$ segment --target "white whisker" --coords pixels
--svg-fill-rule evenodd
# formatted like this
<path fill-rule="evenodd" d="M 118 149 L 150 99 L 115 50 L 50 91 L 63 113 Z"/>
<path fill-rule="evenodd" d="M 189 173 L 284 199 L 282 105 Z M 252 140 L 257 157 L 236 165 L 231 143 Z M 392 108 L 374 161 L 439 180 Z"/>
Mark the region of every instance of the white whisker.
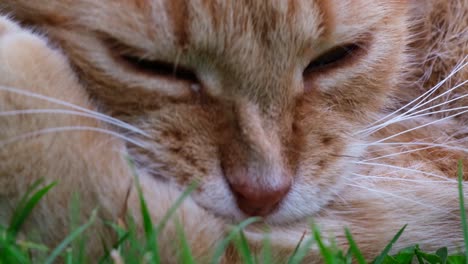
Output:
<path fill-rule="evenodd" d="M 396 153 L 389 154 L 381 156 L 368 159 L 363 160 L 363 162 L 367 162 L 380 159 L 392 157 L 400 155 L 405 154 L 416 152 L 429 149 L 434 148 L 433 146 L 428 146 L 426 147 L 414 149 L 409 150 Z"/>
<path fill-rule="evenodd" d="M 409 120 L 426 116 L 430 116 L 435 114 L 448 113 L 460 110 L 464 110 L 468 109 L 468 106 L 461 106 L 463 107 L 458 107 L 445 109 L 421 114 L 417 115 L 415 113 L 402 118 L 395 122 L 391 123 L 387 123 L 384 125 L 383 125 L 372 132 L 373 133 L 375 133 L 380 130 L 389 125 L 400 122 Z M 418 111 L 419 112 L 423 112 L 427 110 L 428 109 L 426 109 Z M 434 108 L 438 106 L 434 106 L 430 108 Z M 450 102 L 445 102 L 448 103 Z"/>
<path fill-rule="evenodd" d="M 427 183 L 454 184 L 458 183 L 455 181 L 447 181 L 427 180 L 423 180 L 411 179 L 395 177 L 389 177 L 380 175 L 378 176 L 365 175 L 354 173 L 352 175 L 359 178 L 359 179 L 363 179 L 387 181 L 407 182 L 418 183 Z"/>
<path fill-rule="evenodd" d="M 59 105 L 67 107 L 95 116 L 96 118 L 99 117 L 99 120 L 106 121 L 114 124 L 126 129 L 142 135 L 148 137 L 150 136 L 145 132 L 127 123 L 120 120 L 98 112 L 87 109 L 83 107 L 78 106 L 71 103 L 60 100 L 39 94 L 28 91 L 22 90 L 17 88 L 13 88 L 2 86 L 0 86 L 0 91 L 5 91 L 26 96 L 29 97 L 47 101 Z"/>
<path fill-rule="evenodd" d="M 420 108 L 438 99 L 459 88 L 460 87 L 464 86 L 467 82 L 468 84 L 468 80 L 466 80 L 459 84 L 442 93 L 437 96 L 436 96 L 430 100 L 425 102 L 417 107 L 409 111 L 405 112 L 405 114 L 411 112 L 413 110 L 419 109 Z"/>
<path fill-rule="evenodd" d="M 419 202 L 415 200 L 400 196 L 393 193 L 387 192 L 380 190 L 372 189 L 367 187 L 354 184 L 346 183 L 346 185 L 362 189 L 379 194 L 381 194 L 385 196 L 389 196 L 395 198 L 422 206 L 423 207 L 443 212 L 452 214 L 445 209 L 433 206 L 431 206 L 425 203 Z"/>
<path fill-rule="evenodd" d="M 49 114 L 64 115 L 68 115 L 84 117 L 95 119 L 106 123 L 114 125 L 118 127 L 126 129 L 128 127 L 123 127 L 120 123 L 116 122 L 113 120 L 107 120 L 97 117 L 93 114 L 89 114 L 84 112 L 78 111 L 69 110 L 61 109 L 28 109 L 26 110 L 17 110 L 0 112 L 0 117 L 3 116 L 27 115 L 40 114 Z M 130 131 L 134 132 L 133 130 Z"/>
<path fill-rule="evenodd" d="M 414 118 L 420 118 L 418 117 L 428 116 L 430 115 L 443 113 L 452 112 L 454 111 L 468 109 L 468 106 L 461 106 L 463 107 L 458 107 L 445 109 L 431 112 L 427 113 L 425 113 L 417 115 L 409 115 L 409 116 L 402 119 L 400 121 L 410 120 Z"/>
<path fill-rule="evenodd" d="M 468 62 L 463 63 L 468 57 L 467 55 L 454 69 L 450 74 L 435 86 L 405 105 L 381 118 L 376 121 L 372 122 L 366 129 L 357 132 L 357 134 L 366 134 L 368 135 L 374 133 L 376 129 L 378 130 L 390 124 L 397 122 L 401 117 L 406 115 L 426 104 L 420 105 L 428 98 L 454 75 L 466 66 L 468 65 Z M 412 104 L 416 103 L 412 108 L 397 116 L 391 117 L 412 105 Z M 444 93 L 445 94 L 450 91 L 454 91 L 455 87 Z M 462 86 L 466 81 L 461 84 L 456 87 Z M 388 120 L 381 124 L 378 124 L 384 121 L 384 120 Z M 436 97 L 437 99 L 440 95 Z M 433 101 L 433 99 L 430 100 Z"/>
<path fill-rule="evenodd" d="M 468 97 L 468 93 L 464 95 L 460 96 L 447 101 L 445 101 L 436 105 L 417 111 L 408 115 L 405 113 L 399 116 L 400 118 L 396 119 L 392 119 L 382 124 L 373 127 L 374 129 L 366 134 L 367 135 L 373 134 L 390 125 L 396 123 L 408 120 L 419 117 L 426 116 L 443 113 L 455 111 L 457 110 L 468 109 L 468 106 L 464 106 L 455 108 L 439 110 L 437 111 L 433 111 L 425 113 L 424 112 L 425 112 L 432 109 L 443 106 L 463 98 Z M 464 84 L 468 82 L 468 80 L 463 83 Z M 425 114 L 419 114 L 423 112 Z"/>
<path fill-rule="evenodd" d="M 429 126 L 430 125 L 443 121 L 447 119 L 455 117 L 465 113 L 468 112 L 468 110 L 467 110 L 456 113 L 446 117 L 421 125 L 415 127 L 395 134 L 379 140 L 372 143 L 379 143 L 396 137 L 412 131 Z"/>
<path fill-rule="evenodd" d="M 451 146 L 444 144 L 429 143 L 421 142 L 390 142 L 388 143 L 383 142 L 379 143 L 371 143 L 365 144 L 367 143 L 360 144 L 356 144 L 354 145 L 373 146 L 395 146 L 399 147 L 406 146 L 423 146 L 437 148 L 439 147 L 442 148 L 449 150 L 459 151 L 464 152 L 468 152 L 468 149 L 466 148 L 461 147 Z"/>
<path fill-rule="evenodd" d="M 359 161 L 355 161 L 354 163 L 359 165 L 376 166 L 387 168 L 395 169 L 400 171 L 416 173 L 425 174 L 423 175 L 429 176 L 440 179 L 450 182 L 456 182 L 455 180 L 447 178 L 448 177 L 432 173 L 410 168 L 401 167 L 393 165 L 379 163 L 375 163 Z"/>
<path fill-rule="evenodd" d="M 343 204 L 347 204 L 348 202 L 343 196 L 340 192 L 341 191 L 336 190 L 332 188 L 331 191 L 335 197 L 339 199 Z"/>
<path fill-rule="evenodd" d="M 122 135 L 116 132 L 110 130 L 93 127 L 81 126 L 65 126 L 63 127 L 59 127 L 49 128 L 23 134 L 0 142 L 0 148 L 5 146 L 21 140 L 33 137 L 52 133 L 67 132 L 88 131 L 101 133 L 110 135 L 121 139 L 133 144 L 142 148 L 146 148 L 145 145 L 135 140 Z"/>
<path fill-rule="evenodd" d="M 468 97 L 468 94 L 467 94 L 460 96 L 447 101 L 445 101 L 436 105 L 429 107 L 428 108 L 417 111 L 406 116 L 410 116 L 418 114 L 422 112 L 424 112 L 434 108 L 440 107 L 444 105 L 448 104 L 466 97 Z M 468 82 L 468 80 L 462 83 L 463 84 L 464 84 Z"/>

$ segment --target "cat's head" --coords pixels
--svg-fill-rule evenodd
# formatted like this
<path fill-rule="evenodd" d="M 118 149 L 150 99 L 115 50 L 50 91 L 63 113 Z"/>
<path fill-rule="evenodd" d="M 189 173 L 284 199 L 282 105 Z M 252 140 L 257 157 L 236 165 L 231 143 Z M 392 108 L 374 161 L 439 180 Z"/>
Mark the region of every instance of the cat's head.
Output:
<path fill-rule="evenodd" d="M 66 53 L 92 96 L 103 111 L 119 117 L 144 130 L 150 137 L 125 135 L 143 143 L 145 148 L 129 145 L 129 152 L 142 172 L 154 176 L 154 181 L 171 181 L 185 187 L 196 179 L 201 186 L 192 196 L 198 205 L 215 215 L 238 220 L 250 215 L 263 215 L 269 222 L 279 224 L 294 221 L 315 214 L 341 190 L 343 176 L 350 172 L 352 161 L 360 155 L 362 148 L 359 133 L 385 105 L 392 89 L 399 80 L 405 58 L 404 49 L 406 37 L 405 15 L 406 1 L 322 0 L 263 1 L 151 0 L 3 0 L 0 6 L 25 23 L 35 25 L 46 32 Z"/>

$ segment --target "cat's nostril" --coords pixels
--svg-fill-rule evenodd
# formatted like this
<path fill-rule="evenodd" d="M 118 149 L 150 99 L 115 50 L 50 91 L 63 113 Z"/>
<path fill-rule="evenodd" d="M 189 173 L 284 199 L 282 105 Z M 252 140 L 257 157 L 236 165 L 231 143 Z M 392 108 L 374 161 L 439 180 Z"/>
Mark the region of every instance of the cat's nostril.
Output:
<path fill-rule="evenodd" d="M 262 187 L 256 186 L 250 186 L 246 184 L 230 184 L 231 189 L 235 196 L 239 208 L 246 214 L 250 216 L 265 216 L 273 212 L 286 195 L 291 187 L 291 181 L 289 180 L 274 188 L 267 189 Z"/>

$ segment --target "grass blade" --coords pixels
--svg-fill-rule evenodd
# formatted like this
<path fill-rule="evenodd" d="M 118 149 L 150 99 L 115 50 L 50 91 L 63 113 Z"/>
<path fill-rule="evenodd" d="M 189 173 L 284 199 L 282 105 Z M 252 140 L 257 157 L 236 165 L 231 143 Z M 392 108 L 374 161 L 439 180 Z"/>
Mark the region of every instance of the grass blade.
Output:
<path fill-rule="evenodd" d="M 347 264 L 352 264 L 353 262 L 353 254 L 350 248 L 349 248 L 345 256 L 344 257 L 344 263 Z"/>
<path fill-rule="evenodd" d="M 446 264 L 448 255 L 448 251 L 447 247 L 442 247 L 444 248 L 441 248 L 436 251 L 436 255 L 438 255 L 439 256 L 441 260 L 441 264 Z"/>
<path fill-rule="evenodd" d="M 419 264 L 425 264 L 425 263 L 421 255 L 417 249 L 416 250 L 416 255 L 415 253 L 418 263 Z"/>
<path fill-rule="evenodd" d="M 243 221 L 238 225 L 233 228 L 229 233 L 227 237 L 220 242 L 216 249 L 211 262 L 213 264 L 218 264 L 221 259 L 221 258 L 229 244 L 239 232 L 249 225 L 260 220 L 262 218 L 254 217 L 253 218 L 249 218 Z"/>
<path fill-rule="evenodd" d="M 0 243 L 1 254 L 0 255 L 0 264 L 19 263 L 31 263 L 28 256 L 17 247 L 14 245 L 6 244 L 8 245 L 2 245 L 2 243 Z"/>
<path fill-rule="evenodd" d="M 255 264 L 255 261 L 251 252 L 249 245 L 245 236 L 242 230 L 240 230 L 238 234 L 234 237 L 234 245 L 235 245 L 243 260 L 243 264 Z"/>
<path fill-rule="evenodd" d="M 464 237 L 465 250 L 465 254 L 468 254 L 468 228 L 466 216 L 466 212 L 464 203 L 463 182 L 463 165 L 462 160 L 459 160 L 458 165 L 458 184 L 459 198 L 460 212 L 463 231 Z M 466 263 L 468 264 L 468 258 L 466 258 Z"/>
<path fill-rule="evenodd" d="M 320 252 L 324 261 L 324 263 L 330 264 L 334 264 L 335 262 L 333 255 L 329 248 L 326 247 L 322 240 L 320 232 L 316 226 L 313 226 L 312 228 L 313 234 L 313 236 L 319 247 Z"/>
<path fill-rule="evenodd" d="M 180 263 L 189 264 L 195 263 L 191 250 L 186 237 L 185 232 L 182 225 L 179 220 L 176 223 L 176 231 L 179 239 L 180 247 L 179 252 L 180 250 Z"/>
<path fill-rule="evenodd" d="M 451 255 L 453 256 L 448 256 L 447 261 L 448 264 L 461 264 L 465 263 L 466 259 L 466 256 L 464 255 Z"/>
<path fill-rule="evenodd" d="M 69 247 L 66 251 L 65 263 L 68 264 L 72 264 L 74 263 L 73 254 L 72 250 Z M 82 263 L 84 262 L 74 261 L 77 263 Z"/>
<path fill-rule="evenodd" d="M 418 245 L 414 245 L 409 247 L 408 247 L 401 250 L 397 254 L 393 256 L 397 262 L 398 261 L 401 264 L 409 264 L 413 263 L 413 260 L 415 256 L 416 250 L 419 246 Z"/>
<path fill-rule="evenodd" d="M 130 231 L 127 231 L 123 228 L 117 224 L 115 224 L 111 222 L 105 222 L 106 225 L 110 227 L 117 233 L 118 239 L 116 243 L 115 243 L 111 246 L 111 250 L 107 250 L 103 256 L 99 261 L 98 263 L 101 264 L 105 263 L 110 257 L 111 255 L 112 250 L 119 249 L 122 245 L 125 242 L 129 239 L 130 235 Z"/>
<path fill-rule="evenodd" d="M 120 247 L 129 237 L 129 233 L 127 233 L 125 234 L 119 238 L 117 242 L 112 246 L 112 249 L 116 249 Z M 109 258 L 111 254 L 112 250 L 108 250 L 108 252 L 106 252 L 104 256 L 100 259 L 98 263 L 105 263 Z"/>
<path fill-rule="evenodd" d="M 92 213 L 90 218 L 88 222 L 83 225 L 79 227 L 75 230 L 68 236 L 54 249 L 50 255 L 46 260 L 44 263 L 46 264 L 50 264 L 54 263 L 55 259 L 68 247 L 70 243 L 76 239 L 87 229 L 93 224 L 96 218 L 97 212 L 96 208 Z"/>
<path fill-rule="evenodd" d="M 8 231 L 13 237 L 17 237 L 16 236 L 27 217 L 29 216 L 33 209 L 37 204 L 50 189 L 54 187 L 58 183 L 54 182 L 39 190 L 33 194 L 29 197 L 30 193 L 34 191 L 42 181 L 37 181 L 30 187 L 17 208 L 13 214 L 9 224 Z"/>
<path fill-rule="evenodd" d="M 350 247 L 350 251 L 352 252 L 356 259 L 359 264 L 364 264 L 368 263 L 366 261 L 353 238 L 351 233 L 348 228 L 345 228 L 345 233 Z"/>
<path fill-rule="evenodd" d="M 140 263 L 136 260 L 140 260 L 144 254 L 145 250 L 145 246 L 141 238 L 139 238 L 138 233 L 137 223 L 136 223 L 134 218 L 128 215 L 126 222 L 126 228 L 128 231 L 128 238 L 125 244 L 121 246 L 125 251 L 124 257 L 125 263 Z"/>
<path fill-rule="evenodd" d="M 160 259 L 157 240 L 156 234 L 154 228 L 149 210 L 145 199 L 144 198 L 142 189 L 139 181 L 139 177 L 135 166 L 132 160 L 129 157 L 128 160 L 129 164 L 132 171 L 133 172 L 139 199 L 141 213 L 143 221 L 143 225 L 147 244 L 146 247 L 150 254 L 150 258 L 149 259 L 150 263 L 160 263 Z"/>
<path fill-rule="evenodd" d="M 156 234 L 160 233 L 162 231 L 169 220 L 174 214 L 175 212 L 180 206 L 185 199 L 198 187 L 198 183 L 197 182 L 193 182 L 182 194 L 170 208 L 158 225 L 156 230 Z"/>
<path fill-rule="evenodd" d="M 46 246 L 41 244 L 34 243 L 29 241 L 25 241 L 17 240 L 16 242 L 18 246 L 24 250 L 25 251 L 31 250 L 43 252 L 46 252 L 50 249 Z"/>
<path fill-rule="evenodd" d="M 272 255 L 272 251 L 270 237 L 267 233 L 263 239 L 262 252 L 262 264 L 266 264 L 273 263 Z"/>
<path fill-rule="evenodd" d="M 17 208 L 23 208 L 30 195 L 32 193 L 42 184 L 44 180 L 43 179 L 39 179 L 35 181 L 27 188 L 26 192 L 21 199 L 18 204 Z"/>
<path fill-rule="evenodd" d="M 313 236 L 310 236 L 304 243 L 304 237 L 305 239 L 306 232 L 304 232 L 300 240 L 296 246 L 295 249 L 290 257 L 288 261 L 288 264 L 297 264 L 302 263 L 303 258 L 306 256 L 310 249 L 310 248 L 314 242 L 314 240 Z"/>
<path fill-rule="evenodd" d="M 404 225 L 393 238 L 390 242 L 385 248 L 382 252 L 373 262 L 373 264 L 382 264 L 384 261 L 389 252 L 392 248 L 394 243 L 396 243 L 399 238 L 404 231 L 407 226 L 408 225 Z"/>

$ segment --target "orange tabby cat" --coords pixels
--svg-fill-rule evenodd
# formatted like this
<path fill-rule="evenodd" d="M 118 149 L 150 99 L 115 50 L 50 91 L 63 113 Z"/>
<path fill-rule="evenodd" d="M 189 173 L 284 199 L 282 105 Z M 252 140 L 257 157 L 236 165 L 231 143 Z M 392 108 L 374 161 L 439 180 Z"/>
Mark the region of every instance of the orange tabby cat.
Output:
<path fill-rule="evenodd" d="M 199 186 L 177 211 L 196 259 L 204 263 L 230 226 L 250 216 L 262 216 L 264 221 L 247 227 L 246 234 L 254 250 L 262 244 L 265 225 L 269 226 L 272 245 L 278 261 L 287 259 L 313 219 L 325 235 L 335 236 L 338 245 L 347 246 L 342 229 L 349 226 L 367 258 L 373 258 L 404 223 L 408 226 L 397 247 L 419 243 L 422 248 L 430 250 L 443 246 L 456 250 L 462 245 L 455 175 L 457 160 L 467 158 L 468 132 L 464 124 L 467 120 L 467 4 L 465 0 L 437 1 L 296 0 L 282 1 L 77 0 L 1 0 L 0 11 L 9 16 L 0 18 L 0 219 L 5 222 L 29 184 L 42 177 L 49 181 L 58 180 L 58 185 L 36 208 L 25 229 L 40 230 L 44 242 L 54 245 L 68 233 L 68 207 L 72 192 L 79 192 L 85 217 L 97 206 L 101 218 L 116 220 L 131 212 L 139 218 L 138 199 L 127 157 L 135 161 L 141 184 L 153 218 L 156 223 L 192 181 L 199 181 Z M 169 224 L 159 239 L 163 263 L 176 263 L 175 225 Z M 99 235 L 88 242 L 89 255 L 97 257 L 101 252 Z M 95 224 L 95 231 L 111 242 L 115 239 L 105 227 Z M 230 247 L 224 257 L 224 263 L 239 263 L 238 257 Z M 306 261 L 319 262 L 316 251 L 312 250 Z"/>

